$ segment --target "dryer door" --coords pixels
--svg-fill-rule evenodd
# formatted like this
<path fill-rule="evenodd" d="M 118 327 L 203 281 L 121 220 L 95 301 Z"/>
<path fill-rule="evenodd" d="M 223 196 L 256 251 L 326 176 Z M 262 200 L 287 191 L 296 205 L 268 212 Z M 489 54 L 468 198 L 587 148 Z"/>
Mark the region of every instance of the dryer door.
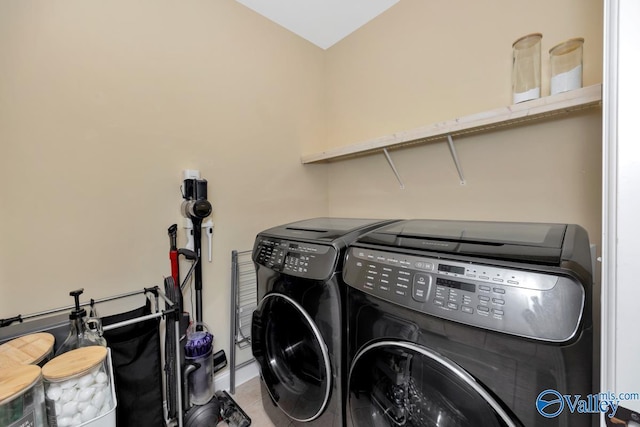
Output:
<path fill-rule="evenodd" d="M 351 366 L 348 387 L 348 417 L 351 426 L 382 426 L 493 427 L 522 426 L 487 390 L 457 364 L 425 347 L 408 342 L 396 341 L 379 341 L 366 346 L 357 353 Z"/>
<path fill-rule="evenodd" d="M 330 361 L 327 347 L 316 325 L 303 307 L 290 297 L 279 293 L 270 293 L 263 298 L 253 315 L 252 328 L 252 351 L 259 365 L 262 378 L 274 402 L 292 419 L 303 422 L 312 421 L 322 413 L 329 400 L 332 379 Z"/>

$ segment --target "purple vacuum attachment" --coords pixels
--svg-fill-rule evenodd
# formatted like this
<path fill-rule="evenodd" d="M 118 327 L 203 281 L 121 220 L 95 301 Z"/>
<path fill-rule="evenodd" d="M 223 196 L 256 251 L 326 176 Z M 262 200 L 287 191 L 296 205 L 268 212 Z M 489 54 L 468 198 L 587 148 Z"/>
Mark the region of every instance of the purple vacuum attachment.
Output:
<path fill-rule="evenodd" d="M 185 345 L 185 357 L 195 358 L 199 357 L 204 356 L 212 350 L 213 346 L 213 335 L 206 331 L 197 331 L 188 335 L 188 339 Z"/>

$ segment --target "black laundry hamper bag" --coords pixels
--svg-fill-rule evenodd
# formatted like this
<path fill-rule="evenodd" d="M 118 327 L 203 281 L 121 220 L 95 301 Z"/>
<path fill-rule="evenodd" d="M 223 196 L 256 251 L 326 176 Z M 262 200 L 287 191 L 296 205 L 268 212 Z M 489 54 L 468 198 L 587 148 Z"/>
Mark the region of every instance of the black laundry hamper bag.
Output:
<path fill-rule="evenodd" d="M 103 332 L 104 336 L 111 351 L 115 380 L 115 388 L 118 402 L 116 411 L 117 427 L 156 427 L 165 425 L 163 410 L 161 350 L 159 327 L 159 319 L 151 319 Z M 152 313 L 148 299 L 146 305 L 131 311 L 102 318 L 103 326 L 141 317 Z"/>

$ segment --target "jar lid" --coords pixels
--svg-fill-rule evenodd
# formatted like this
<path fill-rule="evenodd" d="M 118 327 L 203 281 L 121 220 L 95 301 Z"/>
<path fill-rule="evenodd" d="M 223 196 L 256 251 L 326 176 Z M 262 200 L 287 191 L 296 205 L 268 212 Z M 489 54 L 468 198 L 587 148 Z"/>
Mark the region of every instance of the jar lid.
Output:
<path fill-rule="evenodd" d="M 59 381 L 68 379 L 72 377 L 84 374 L 91 370 L 105 360 L 107 353 L 107 348 L 102 346 L 89 346 L 72 350 L 56 357 L 43 366 L 42 373 L 44 378 L 49 381 Z"/>
<path fill-rule="evenodd" d="M 23 365 L 10 368 L 0 368 L 0 405 L 12 400 L 40 380 L 41 376 L 41 368 L 36 365 Z"/>
<path fill-rule="evenodd" d="M 568 53 L 582 46 L 584 42 L 584 38 L 572 38 L 561 43 L 551 48 L 548 52 L 552 55 L 563 55 Z"/>
<path fill-rule="evenodd" d="M 19 365 L 37 364 L 43 360 L 46 356 L 50 354 L 53 349 L 55 339 L 52 334 L 43 332 L 21 336 L 10 341 L 0 345 L 0 368 Z"/>
<path fill-rule="evenodd" d="M 532 33 L 521 37 L 515 41 L 512 45 L 513 48 L 517 45 L 522 44 L 521 48 L 525 48 L 533 46 L 533 45 L 541 39 L 542 39 L 543 35 L 540 33 Z"/>

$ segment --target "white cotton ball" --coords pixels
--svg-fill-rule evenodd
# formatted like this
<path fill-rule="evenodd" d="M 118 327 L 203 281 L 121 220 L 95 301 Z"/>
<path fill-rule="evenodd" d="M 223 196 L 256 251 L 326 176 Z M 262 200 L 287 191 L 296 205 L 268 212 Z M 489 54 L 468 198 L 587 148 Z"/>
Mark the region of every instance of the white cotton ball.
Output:
<path fill-rule="evenodd" d="M 57 423 L 58 427 L 69 427 L 73 425 L 73 422 L 71 417 L 58 417 L 57 419 Z"/>
<path fill-rule="evenodd" d="M 55 414 L 61 414 L 62 410 L 62 404 L 60 402 L 56 402 L 55 405 Z"/>
<path fill-rule="evenodd" d="M 80 413 L 77 413 L 72 419 L 72 425 L 75 426 L 79 426 L 82 422 L 82 417 Z"/>
<path fill-rule="evenodd" d="M 48 399 L 55 401 L 59 400 L 63 392 L 60 386 L 54 384 L 49 387 L 46 394 Z"/>
<path fill-rule="evenodd" d="M 105 391 L 103 390 L 100 390 L 96 391 L 91 401 L 92 405 L 98 408 L 101 408 L 105 401 L 106 395 Z"/>
<path fill-rule="evenodd" d="M 106 407 L 108 406 L 106 405 L 99 411 L 98 416 L 100 416 L 105 415 L 109 410 L 111 408 Z"/>
<path fill-rule="evenodd" d="M 91 405 L 90 401 L 78 401 L 78 406 L 77 410 L 80 412 L 81 412 L 87 407 Z"/>
<path fill-rule="evenodd" d="M 84 422 L 90 420 L 96 417 L 98 413 L 98 408 L 92 405 L 88 405 L 81 413 L 81 418 L 83 423 Z"/>
<path fill-rule="evenodd" d="M 95 378 L 95 382 L 99 384 L 106 383 L 108 379 L 107 375 L 103 372 L 99 372 L 96 376 Z"/>
<path fill-rule="evenodd" d="M 63 403 L 75 400 L 77 394 L 77 390 L 74 388 L 70 388 L 72 389 L 68 389 L 64 390 L 59 400 Z"/>
<path fill-rule="evenodd" d="M 76 401 L 71 401 L 64 403 L 62 407 L 62 414 L 60 415 L 67 416 L 72 416 L 76 414 L 78 405 Z"/>
<path fill-rule="evenodd" d="M 84 388 L 89 386 L 94 383 L 94 378 L 92 374 L 90 373 L 78 379 L 78 383 L 77 384 L 79 388 Z"/>
<path fill-rule="evenodd" d="M 77 383 L 77 379 L 73 378 L 75 379 L 70 379 L 61 383 L 60 386 L 63 389 L 67 389 L 75 387 Z"/>
<path fill-rule="evenodd" d="M 80 402 L 84 402 L 89 401 L 92 397 L 94 393 L 95 389 L 94 387 L 88 387 L 79 390 L 77 396 L 76 395 L 76 400 Z"/>
<path fill-rule="evenodd" d="M 103 404 L 103 409 L 109 410 L 112 406 L 111 397 L 110 391 L 106 391 L 105 394 L 105 401 Z"/>

